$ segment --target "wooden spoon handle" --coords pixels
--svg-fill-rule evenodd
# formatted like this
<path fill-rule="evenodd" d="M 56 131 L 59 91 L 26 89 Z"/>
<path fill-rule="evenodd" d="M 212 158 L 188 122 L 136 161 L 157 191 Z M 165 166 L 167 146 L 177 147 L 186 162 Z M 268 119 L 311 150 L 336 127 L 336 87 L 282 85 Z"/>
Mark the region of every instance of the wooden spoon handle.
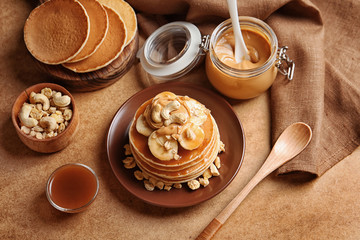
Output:
<path fill-rule="evenodd" d="M 212 238 L 215 234 L 221 227 L 223 224 L 216 218 L 214 218 L 201 233 L 196 239 L 197 240 L 208 240 Z"/>
<path fill-rule="evenodd" d="M 223 209 L 217 217 L 213 219 L 211 223 L 200 234 L 197 239 L 203 240 L 210 239 L 214 236 L 217 231 L 226 221 L 255 186 L 267 176 L 276 169 L 297 155 L 307 146 L 311 139 L 312 135 L 311 128 L 307 124 L 301 123 L 294 123 L 284 131 L 278 139 L 266 160 L 260 169 L 237 196 Z"/>
<path fill-rule="evenodd" d="M 259 171 L 250 181 L 236 197 L 221 211 L 219 215 L 212 220 L 209 224 L 200 234 L 196 239 L 199 240 L 210 240 L 226 221 L 255 186 L 265 177 L 269 174 L 269 172 Z"/>
<path fill-rule="evenodd" d="M 203 240 L 210 240 L 226 221 L 236 209 L 240 204 L 252 190 L 255 186 L 279 166 L 279 163 L 274 164 L 274 159 L 271 153 L 263 165 L 255 175 L 242 190 L 242 191 L 238 193 L 234 199 L 220 212 L 200 234 L 196 239 Z M 289 160 L 277 161 L 282 164 Z"/>

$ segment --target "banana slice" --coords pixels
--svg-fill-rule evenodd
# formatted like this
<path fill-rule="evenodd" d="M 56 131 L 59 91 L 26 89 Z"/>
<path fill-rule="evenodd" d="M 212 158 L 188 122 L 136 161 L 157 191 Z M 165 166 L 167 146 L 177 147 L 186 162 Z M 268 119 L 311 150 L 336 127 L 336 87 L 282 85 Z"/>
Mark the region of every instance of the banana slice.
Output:
<path fill-rule="evenodd" d="M 185 102 L 188 107 L 189 107 L 191 115 L 190 122 L 200 126 L 201 125 L 207 120 L 207 114 L 209 110 L 202 104 L 193 99 L 187 99 Z"/>
<path fill-rule="evenodd" d="M 173 159 L 178 159 L 179 157 L 177 153 L 178 153 L 178 144 L 176 140 L 170 137 L 167 137 L 167 135 L 159 135 L 156 130 L 149 136 L 148 141 L 148 145 L 151 152 L 156 158 L 160 160 L 167 161 Z"/>
<path fill-rule="evenodd" d="M 154 130 L 148 125 L 145 118 L 143 114 L 141 114 L 138 118 L 136 122 L 136 130 L 141 134 L 147 137 L 151 135 L 151 134 Z"/>
<path fill-rule="evenodd" d="M 203 143 L 205 136 L 205 134 L 202 128 L 196 124 L 192 123 L 191 123 L 186 127 L 184 128 L 179 137 L 178 140 L 180 144 L 184 149 L 189 150 L 193 150 L 197 148 Z"/>

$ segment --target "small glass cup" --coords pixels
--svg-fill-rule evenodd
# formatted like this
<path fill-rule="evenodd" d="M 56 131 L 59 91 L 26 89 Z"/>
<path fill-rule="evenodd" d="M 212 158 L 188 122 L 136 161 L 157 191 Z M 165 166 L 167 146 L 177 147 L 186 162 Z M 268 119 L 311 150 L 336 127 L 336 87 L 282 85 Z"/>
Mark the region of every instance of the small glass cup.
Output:
<path fill-rule="evenodd" d="M 62 166 L 56 169 L 50 176 L 47 182 L 46 189 L 46 196 L 51 205 L 58 210 L 68 213 L 77 213 L 85 210 L 94 202 L 99 190 L 99 181 L 95 172 L 89 167 L 83 164 L 77 163 L 70 163 Z"/>

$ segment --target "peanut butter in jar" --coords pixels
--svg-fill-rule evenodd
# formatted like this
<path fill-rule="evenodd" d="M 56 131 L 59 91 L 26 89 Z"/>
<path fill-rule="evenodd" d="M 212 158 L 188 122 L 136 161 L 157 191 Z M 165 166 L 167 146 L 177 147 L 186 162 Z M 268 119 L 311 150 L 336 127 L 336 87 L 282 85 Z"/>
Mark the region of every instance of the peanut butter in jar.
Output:
<path fill-rule="evenodd" d="M 212 33 L 210 45 L 206 60 L 206 73 L 210 82 L 219 92 L 228 97 L 235 99 L 247 99 L 255 97 L 266 91 L 271 86 L 275 79 L 277 72 L 277 68 L 275 64 L 278 48 L 278 42 L 275 34 L 267 24 L 258 19 L 250 17 L 239 17 L 242 32 L 244 40 L 249 52 L 251 59 L 248 60 L 244 59 L 238 63 L 235 61 L 234 52 L 235 41 L 230 19 L 223 22 Z"/>
<path fill-rule="evenodd" d="M 278 71 L 286 76 L 291 80 L 294 72 L 294 63 L 285 54 L 287 47 L 280 48 L 278 54 L 278 43 L 276 35 L 270 27 L 264 22 L 256 18 L 250 17 L 239 17 L 245 42 L 249 50 L 251 59 L 240 63 L 236 63 L 234 57 L 234 38 L 232 29 L 231 18 L 218 25 L 211 35 L 201 35 L 200 31 L 194 24 L 179 21 L 166 24 L 154 31 L 139 50 L 137 55 L 145 72 L 145 85 L 149 85 L 164 82 L 175 80 L 185 76 L 200 63 L 204 56 L 206 56 L 206 71 L 208 78 L 212 84 L 220 93 L 231 98 L 238 99 L 246 99 L 255 97 L 266 91 L 272 84 Z"/>

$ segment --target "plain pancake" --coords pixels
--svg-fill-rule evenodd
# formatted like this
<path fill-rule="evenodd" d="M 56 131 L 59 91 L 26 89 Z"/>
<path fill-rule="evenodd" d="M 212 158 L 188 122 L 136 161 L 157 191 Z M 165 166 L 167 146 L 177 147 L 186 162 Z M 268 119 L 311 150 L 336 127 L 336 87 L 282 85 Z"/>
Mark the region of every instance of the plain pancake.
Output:
<path fill-rule="evenodd" d="M 209 157 L 213 155 L 217 155 L 219 151 L 220 142 L 220 138 L 217 126 L 215 126 L 215 133 L 211 142 L 201 149 L 205 149 L 200 152 L 198 156 L 194 157 L 190 162 L 188 158 L 190 154 L 196 155 L 199 152 L 194 152 L 186 150 L 179 150 L 179 154 L 183 159 L 186 158 L 185 164 L 177 165 L 178 164 L 169 165 L 165 164 L 169 161 L 165 161 L 163 165 L 154 164 L 152 160 L 149 161 L 150 158 L 145 158 L 142 152 L 135 148 L 133 142 L 129 143 L 132 148 L 132 152 L 136 155 L 137 162 L 146 164 L 148 166 L 153 168 L 157 170 L 167 172 L 176 172 L 184 170 L 199 164 L 199 163 L 204 162 L 204 159 L 209 159 Z M 174 161 L 182 161 L 180 159 Z M 191 153 L 186 155 L 186 152 Z"/>
<path fill-rule="evenodd" d="M 159 176 L 161 175 L 166 176 L 171 176 L 182 177 L 188 175 L 197 174 L 202 171 L 205 171 L 208 167 L 215 159 L 219 152 L 220 141 L 219 141 L 218 137 L 217 140 L 215 141 L 211 151 L 208 151 L 202 158 L 196 159 L 195 164 L 184 167 L 182 166 L 178 169 L 171 168 L 167 169 L 164 167 L 160 168 L 157 166 L 152 166 L 150 165 L 146 162 L 138 155 L 136 151 L 133 152 L 135 159 L 139 166 L 142 166 L 147 169 L 148 172 L 151 173 L 155 174 Z M 132 144 L 131 147 L 133 147 Z"/>
<path fill-rule="evenodd" d="M 78 0 L 82 5 L 85 9 L 89 17 L 90 21 L 90 31 L 88 40 L 83 48 L 77 56 L 68 62 L 76 62 L 84 59 L 92 55 L 98 48 L 104 40 L 108 30 L 109 23 L 107 13 L 104 7 L 96 0 Z"/>
<path fill-rule="evenodd" d="M 214 151 L 207 159 L 204 159 L 195 166 L 191 166 L 190 168 L 175 172 L 169 172 L 159 171 L 156 169 L 152 168 L 147 165 L 142 163 L 136 162 L 138 167 L 144 172 L 148 174 L 149 176 L 168 184 L 169 183 L 173 184 L 174 183 L 184 183 L 196 178 L 202 175 L 210 166 L 218 155 L 218 151 Z M 135 152 L 134 156 L 135 160 L 136 160 L 138 156 L 137 156 Z M 217 143 L 221 143 L 218 140 Z M 219 147 L 219 144 L 216 145 Z"/>
<path fill-rule="evenodd" d="M 175 161 L 173 165 L 167 165 L 166 163 L 162 164 L 157 163 L 159 162 L 154 162 L 152 158 L 146 158 L 142 152 L 135 148 L 135 146 L 132 142 L 131 145 L 134 150 L 133 152 L 134 152 L 138 155 L 139 159 L 139 161 L 144 162 L 150 166 L 160 170 L 169 171 L 177 171 L 185 169 L 195 165 L 207 156 L 210 152 L 214 151 L 217 139 L 215 141 L 215 136 L 214 138 L 204 149 L 200 154 L 191 160 L 190 161 L 188 157 L 187 159 L 186 157 L 187 161 L 182 161 L 182 163 L 178 165 Z M 181 156 L 182 153 L 187 150 L 181 149 L 180 149 L 179 154 L 183 160 L 185 156 Z"/>
<path fill-rule="evenodd" d="M 30 53 L 38 60 L 47 64 L 60 64 L 68 61 L 74 58 L 84 47 L 88 39 L 89 35 L 90 23 L 89 18 L 84 8 L 79 2 L 71 0 L 51 0 L 42 4 L 33 10 L 26 21 L 24 28 L 24 41 Z"/>
<path fill-rule="evenodd" d="M 109 20 L 109 28 L 104 41 L 103 42 L 94 54 L 87 58 L 78 62 L 72 63 L 67 63 L 63 64 L 63 66 L 75 72 L 83 73 L 97 70 L 108 65 L 118 57 L 121 53 L 125 45 L 126 37 L 126 30 L 125 25 L 121 18 L 115 11 L 108 7 L 104 6 L 107 12 Z"/>
<path fill-rule="evenodd" d="M 115 10 L 121 17 L 125 23 L 125 24 L 127 31 L 127 36 L 126 45 L 128 45 L 132 40 L 135 36 L 137 31 L 137 20 L 135 12 L 131 6 L 126 2 L 122 0 L 99 0 L 100 3 Z"/>

